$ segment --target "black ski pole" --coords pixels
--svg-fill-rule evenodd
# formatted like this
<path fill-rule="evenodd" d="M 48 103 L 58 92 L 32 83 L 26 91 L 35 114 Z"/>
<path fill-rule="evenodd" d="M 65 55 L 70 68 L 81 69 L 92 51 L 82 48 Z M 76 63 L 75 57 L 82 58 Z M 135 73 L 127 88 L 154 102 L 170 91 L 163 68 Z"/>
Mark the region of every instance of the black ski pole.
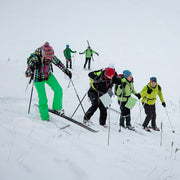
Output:
<path fill-rule="evenodd" d="M 148 99 L 149 95 L 146 97 L 146 99 L 141 108 L 139 113 L 136 118 L 133 125 L 135 125 L 136 122 L 138 118 L 141 114 L 141 112 L 143 109 Z"/>
<path fill-rule="evenodd" d="M 31 82 L 33 79 L 33 74 L 30 78 L 29 82 L 27 84 L 25 91 L 26 92 L 29 84 L 31 84 Z"/>
<path fill-rule="evenodd" d="M 162 146 L 162 139 L 163 127 L 163 122 L 161 120 L 161 135 L 160 142 L 160 146 Z"/>
<path fill-rule="evenodd" d="M 117 113 L 117 114 L 121 114 L 121 112 L 113 108 L 111 108 L 110 106 L 106 109 L 108 109 Z"/>
<path fill-rule="evenodd" d="M 174 130 L 171 122 L 166 108 L 165 107 L 165 111 L 169 121 L 171 127 L 172 133 L 175 133 L 175 130 Z"/>
<path fill-rule="evenodd" d="M 68 89 L 70 86 L 70 84 L 71 80 L 70 80 L 67 87 Z"/>
<path fill-rule="evenodd" d="M 82 102 L 86 96 L 87 93 L 85 93 L 83 97 L 80 101 L 80 102 L 75 110 L 72 115 L 71 118 L 73 118 L 74 114 L 75 114 L 79 107 L 82 103 Z"/>
<path fill-rule="evenodd" d="M 109 147 L 110 135 L 110 109 L 108 112 L 109 125 L 108 130 L 108 145 Z"/>
<path fill-rule="evenodd" d="M 82 101 L 84 100 L 85 97 L 85 98 L 88 91 L 90 91 L 88 90 L 86 93 L 84 94 L 83 98 L 80 100 L 79 104 L 73 113 L 71 117 L 71 119 L 74 115 L 79 107 L 80 105 L 82 106 Z M 72 84 L 73 84 L 72 80 L 70 79 L 70 82 L 72 82 Z M 90 86 L 89 90 L 92 87 Z M 94 80 L 96 80 L 97 77 Z M 75 92 L 78 92 L 75 90 Z M 82 109 L 83 109 L 83 106 Z M 75 88 L 75 87 L 73 86 Z M 83 110 L 85 112 L 85 111 Z M 77 93 L 76 93 L 77 94 Z M 79 99 L 79 98 L 78 98 Z"/>
<path fill-rule="evenodd" d="M 85 115 L 85 111 L 83 107 L 80 99 L 75 87 L 73 82 L 71 78 L 71 82 L 75 91 L 77 97 L 81 106 L 84 113 Z"/>
<path fill-rule="evenodd" d="M 33 80 L 32 84 L 32 86 L 30 98 L 28 110 L 28 115 L 30 112 L 30 110 L 32 98 L 34 86 L 35 72 L 35 71 L 34 69 L 34 73 L 31 77 L 31 80 Z M 33 76 L 33 79 L 32 78 Z"/>
<path fill-rule="evenodd" d="M 123 97 L 124 89 L 123 87 L 122 92 L 120 103 L 120 108 L 121 110 L 121 105 Z M 119 132 L 121 132 L 121 126 L 119 121 Z M 121 114 L 120 115 L 121 117 Z"/>

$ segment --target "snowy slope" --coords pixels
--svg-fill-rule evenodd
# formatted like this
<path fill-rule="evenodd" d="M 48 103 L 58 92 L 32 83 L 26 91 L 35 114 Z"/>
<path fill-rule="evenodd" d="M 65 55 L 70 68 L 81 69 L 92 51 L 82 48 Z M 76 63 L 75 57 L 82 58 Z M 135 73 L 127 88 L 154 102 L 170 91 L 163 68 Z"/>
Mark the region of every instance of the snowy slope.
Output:
<path fill-rule="evenodd" d="M 171 128 L 167 118 L 164 114 L 163 108 L 158 103 L 158 116 L 157 121 L 159 126 L 162 119 L 164 122 L 163 143 L 160 147 L 160 132 L 151 132 L 153 133 L 144 132 L 140 127 L 136 126 L 137 133 L 122 129 L 121 133 L 118 132 L 118 116 L 115 112 L 110 112 L 110 141 L 108 147 L 108 129 L 103 128 L 98 125 L 98 120 L 99 112 L 95 113 L 92 120 L 95 125 L 91 127 L 98 129 L 99 133 L 91 133 L 84 129 L 61 118 L 51 115 L 51 119 L 54 123 L 41 121 L 39 115 L 37 107 L 32 106 L 30 115 L 27 115 L 27 110 L 31 85 L 27 92 L 20 95 L 8 94 L 1 97 L 0 106 L 1 112 L 0 136 L 1 156 L 0 167 L 1 171 L 0 176 L 3 180 L 15 178 L 18 179 L 75 179 L 119 179 L 120 176 L 123 179 L 131 179 L 138 175 L 138 179 L 178 179 L 179 175 L 178 167 L 180 162 L 180 157 L 178 151 L 175 157 L 175 149 L 179 147 L 179 137 L 180 131 L 178 119 L 179 112 L 175 112 L 177 109 L 171 109 L 169 113 L 174 126 L 176 125 L 176 134 L 171 133 Z M 63 85 L 64 91 L 64 107 L 67 115 L 71 115 L 78 103 L 77 98 L 71 85 L 67 88 L 69 81 L 62 73 L 55 72 L 57 77 L 59 73 L 59 82 Z M 81 81 L 83 82 L 78 84 L 79 74 L 76 69 L 73 72 L 73 80 L 81 98 L 88 88 L 87 79 L 87 75 L 88 71 L 81 71 Z M 132 124 L 136 121 L 140 123 L 140 118 L 136 119 L 139 113 L 138 103 L 132 113 Z M 82 122 L 83 113 L 80 107 L 74 118 Z M 7 71 L 7 69 L 15 67 L 17 65 L 10 62 L 0 71 Z M 86 110 L 90 104 L 87 98 L 82 102 Z M 52 96 L 51 91 L 47 88 L 49 99 L 49 106 L 51 106 Z M 26 79 L 22 76 L 18 79 L 22 84 L 26 84 Z M 118 110 L 115 96 L 113 99 L 113 107 Z M 33 104 L 38 102 L 35 90 L 34 93 Z M 70 124 L 70 127 L 63 130 L 58 129 Z M 21 92 L 25 89 L 22 85 Z M 174 142 L 173 146 L 170 145 Z M 81 69 L 80 65 L 78 68 Z"/>
<path fill-rule="evenodd" d="M 179 33 L 180 27 L 179 18 L 179 2 L 174 0 L 144 1 L 137 0 L 124 2 L 116 0 L 108 1 L 85 1 L 81 0 L 75 1 L 37 1 L 11 1 L 7 0 L 1 2 L 0 11 L 0 19 L 2 23 L 0 38 L 1 38 L 0 73 L 0 180 L 19 179 L 35 180 L 58 179 L 68 180 L 75 179 L 103 180 L 110 179 L 115 180 L 122 179 L 126 180 L 135 179 L 141 180 L 164 179 L 178 180 L 180 176 L 179 168 L 180 162 L 180 152 L 175 150 L 180 148 L 180 124 L 179 120 L 180 108 L 179 86 L 178 82 L 179 72 L 179 46 L 180 38 Z M 132 123 L 138 132 L 137 133 L 122 129 L 122 133 L 118 132 L 119 115 L 114 112 L 108 112 L 107 125 L 110 118 L 110 137 L 108 146 L 108 129 L 103 128 L 98 125 L 99 111 L 96 112 L 92 118 L 93 123 L 92 128 L 98 129 L 99 133 L 92 133 L 64 119 L 51 115 L 51 123 L 41 121 L 38 110 L 33 104 L 38 103 L 36 90 L 34 90 L 31 113 L 27 114 L 31 85 L 25 91 L 28 79 L 23 76 L 26 66 L 26 59 L 30 53 L 47 41 L 52 45 L 57 56 L 64 62 L 63 53 L 66 44 L 70 44 L 71 49 L 81 52 L 87 47 L 86 39 L 89 40 L 93 49 L 100 53 L 99 57 L 94 56 L 95 62 L 92 62 L 92 70 L 103 68 L 113 63 L 118 73 L 122 73 L 125 68 L 132 71 L 134 77 L 136 90 L 140 91 L 148 81 L 150 76 L 157 76 L 159 82 L 162 87 L 165 100 L 167 104 L 168 117 L 158 98 L 157 101 L 157 126 L 163 121 L 162 146 L 160 146 L 161 132 L 148 133 L 143 131 L 137 124 L 144 120 L 144 111 L 140 114 L 141 106 L 138 102 L 132 112 Z M 73 82 L 81 99 L 87 91 L 89 86 L 88 71 L 83 69 L 84 55 L 73 54 Z M 63 88 L 64 97 L 63 102 L 66 115 L 71 115 L 78 104 L 78 100 L 72 85 L 68 87 L 69 79 L 58 68 L 54 66 L 54 74 Z M 83 112 L 80 107 L 74 117 L 74 118 L 82 123 Z M 53 97 L 51 89 L 47 86 L 48 103 L 51 108 Z M 83 106 L 87 110 L 90 105 L 87 96 L 83 102 Z M 117 98 L 113 97 L 112 107 L 118 110 Z M 67 125 L 71 126 L 65 129 L 59 129 Z M 176 133 L 171 133 L 173 128 Z"/>

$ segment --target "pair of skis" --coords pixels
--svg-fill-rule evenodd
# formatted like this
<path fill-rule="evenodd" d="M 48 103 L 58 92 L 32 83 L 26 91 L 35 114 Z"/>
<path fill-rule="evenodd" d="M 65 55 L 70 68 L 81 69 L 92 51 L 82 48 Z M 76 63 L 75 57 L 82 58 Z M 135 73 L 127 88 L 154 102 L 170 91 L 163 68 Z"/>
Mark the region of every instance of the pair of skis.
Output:
<path fill-rule="evenodd" d="M 74 119 L 70 117 L 60 113 L 60 112 L 50 109 L 47 110 L 52 113 L 65 119 L 72 122 L 81 127 L 89 131 L 94 132 L 98 132 L 98 131 L 91 128 L 92 127 L 86 126 L 86 125 L 82 123 L 77 121 Z"/>
<path fill-rule="evenodd" d="M 98 131 L 93 129 L 88 126 L 87 126 L 84 124 L 80 122 L 79 122 L 76 120 L 70 117 L 60 113 L 59 111 L 51 110 L 53 109 L 48 109 L 49 112 L 63 118 L 69 121 L 74 123 L 79 126 L 91 132 L 98 132 Z M 39 107 L 37 106 L 39 105 L 35 104 L 36 107 Z M 68 128 L 70 126 L 68 125 L 67 125 Z M 65 127 L 66 129 L 66 125 Z"/>
<path fill-rule="evenodd" d="M 98 132 L 98 130 L 96 130 L 86 125 L 85 124 L 78 121 L 70 117 L 60 113 L 59 111 L 51 110 L 53 109 L 48 109 L 49 112 L 65 119 L 71 122 L 72 122 L 77 125 L 91 132 Z M 141 133 L 135 130 L 133 131 L 140 134 L 141 134 Z M 38 106 L 37 104 L 36 106 Z M 69 125 L 68 126 L 69 128 Z"/>

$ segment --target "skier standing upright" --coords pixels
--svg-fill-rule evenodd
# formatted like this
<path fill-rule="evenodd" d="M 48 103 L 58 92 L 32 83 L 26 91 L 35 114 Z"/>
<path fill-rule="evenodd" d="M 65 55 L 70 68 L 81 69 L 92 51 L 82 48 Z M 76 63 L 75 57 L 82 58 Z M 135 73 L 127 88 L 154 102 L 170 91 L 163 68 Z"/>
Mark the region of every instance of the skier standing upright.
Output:
<path fill-rule="evenodd" d="M 143 123 L 143 127 L 146 131 L 150 131 L 150 128 L 149 130 L 148 125 L 151 119 L 151 125 L 152 129 L 159 131 L 159 129 L 156 125 L 156 108 L 155 104 L 156 100 L 156 96 L 158 95 L 162 103 L 162 106 L 166 107 L 166 102 L 165 104 L 164 100 L 161 87 L 157 82 L 157 78 L 155 77 L 151 77 L 150 80 L 150 82 L 145 86 L 144 87 L 140 93 L 141 97 L 142 97 L 142 101 L 144 108 L 146 116 L 146 117 Z"/>
<path fill-rule="evenodd" d="M 116 94 L 118 97 L 118 102 L 120 105 L 120 109 L 121 113 L 120 118 L 120 126 L 128 128 L 130 130 L 134 130 L 134 127 L 131 126 L 131 122 L 130 109 L 125 106 L 128 101 L 128 100 L 131 96 L 131 94 L 133 94 L 138 97 L 139 100 L 141 97 L 141 95 L 135 91 L 134 86 L 132 74 L 129 70 L 124 70 L 123 73 L 123 77 L 121 78 L 121 82 L 117 89 Z M 126 119 L 126 127 L 124 123 L 124 122 Z"/>
<path fill-rule="evenodd" d="M 66 49 L 62 52 L 64 52 L 64 55 L 66 59 L 66 68 L 68 68 L 68 64 L 69 64 L 69 68 L 72 69 L 72 64 L 71 53 L 76 53 L 76 51 L 72 51 L 69 47 L 69 45 L 66 45 Z"/>
<path fill-rule="evenodd" d="M 85 54 L 86 52 L 86 57 L 84 65 L 84 70 L 86 67 L 87 62 L 88 64 L 88 69 L 90 69 L 91 62 L 91 58 L 92 58 L 94 52 L 98 57 L 99 55 L 99 54 L 93 50 L 92 50 L 90 46 L 88 46 L 88 47 L 85 51 L 81 53 L 81 52 L 78 54 Z"/>
<path fill-rule="evenodd" d="M 47 41 L 44 45 L 39 48 L 33 53 L 29 56 L 27 64 L 28 64 L 27 69 L 24 76 L 28 77 L 32 76 L 35 72 L 34 86 L 35 85 L 38 94 L 39 102 L 39 110 L 42 120 L 48 121 L 49 119 L 48 106 L 48 100 L 46 94 L 45 88 L 45 84 L 48 84 L 54 92 L 54 97 L 53 102 L 52 109 L 57 111 L 62 110 L 62 101 L 63 93 L 62 88 L 52 73 L 52 63 L 59 67 L 71 80 L 72 74 L 63 64 L 54 54 L 54 50 L 53 49 L 49 44 Z"/>

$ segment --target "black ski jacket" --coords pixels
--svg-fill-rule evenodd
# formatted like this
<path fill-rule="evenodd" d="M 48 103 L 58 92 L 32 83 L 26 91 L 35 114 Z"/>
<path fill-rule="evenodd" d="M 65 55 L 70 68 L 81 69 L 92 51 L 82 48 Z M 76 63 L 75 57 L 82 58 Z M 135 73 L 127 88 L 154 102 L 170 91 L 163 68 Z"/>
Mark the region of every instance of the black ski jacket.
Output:
<path fill-rule="evenodd" d="M 88 75 L 93 81 L 91 85 L 90 91 L 95 91 L 97 92 L 99 97 L 108 92 L 109 89 L 113 87 L 113 84 L 118 84 L 118 80 L 116 76 L 117 74 L 115 71 L 115 75 L 111 80 L 109 79 L 105 76 L 105 71 L 107 70 L 102 70 L 101 68 L 101 70 L 90 72 Z"/>

